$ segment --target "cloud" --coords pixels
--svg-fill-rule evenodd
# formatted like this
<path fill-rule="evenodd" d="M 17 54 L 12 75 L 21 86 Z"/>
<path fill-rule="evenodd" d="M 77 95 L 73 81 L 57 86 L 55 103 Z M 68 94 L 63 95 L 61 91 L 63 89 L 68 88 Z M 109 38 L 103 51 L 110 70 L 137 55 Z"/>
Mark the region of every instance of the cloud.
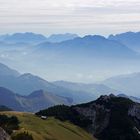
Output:
<path fill-rule="evenodd" d="M 97 33 L 106 34 L 114 32 L 120 32 L 124 31 L 123 26 L 125 26 L 125 30 L 139 30 L 139 23 L 140 15 L 139 11 L 140 7 L 140 1 L 138 0 L 86 0 L 50 0 L 23 0 L 25 1 L 17 0 L 0 0 L 0 23 L 1 27 L 0 28 L 1 32 L 6 32 L 27 31 L 31 31 L 43 33 L 47 32 L 47 34 L 62 32 L 76 32 L 81 34 L 92 33 Z M 132 26 L 133 22 L 136 27 Z M 113 26 L 112 28 L 109 26 Z"/>

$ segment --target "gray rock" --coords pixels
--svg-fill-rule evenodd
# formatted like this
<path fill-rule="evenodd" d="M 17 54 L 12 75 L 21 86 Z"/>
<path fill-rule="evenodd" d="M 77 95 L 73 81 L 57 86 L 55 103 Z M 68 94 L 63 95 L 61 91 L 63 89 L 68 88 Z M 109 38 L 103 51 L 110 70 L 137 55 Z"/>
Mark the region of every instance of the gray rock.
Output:
<path fill-rule="evenodd" d="M 11 140 L 10 136 L 5 132 L 5 130 L 0 127 L 0 140 Z"/>

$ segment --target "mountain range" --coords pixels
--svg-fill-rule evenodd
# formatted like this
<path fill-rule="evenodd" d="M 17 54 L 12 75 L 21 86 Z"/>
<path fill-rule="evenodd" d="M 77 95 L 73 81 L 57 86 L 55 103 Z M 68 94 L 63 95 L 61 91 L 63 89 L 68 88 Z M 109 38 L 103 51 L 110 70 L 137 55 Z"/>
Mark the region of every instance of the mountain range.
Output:
<path fill-rule="evenodd" d="M 15 70 L 12 69 L 3 64 L 0 64 L 0 72 L 1 70 L 0 79 L 0 86 L 3 87 L 4 87 L 20 95 L 24 95 L 22 96 L 28 95 L 33 92 L 38 90 L 42 90 L 46 92 L 50 93 L 63 97 L 71 98 L 73 102 L 72 101 L 73 104 L 78 103 L 86 102 L 97 98 L 99 95 L 104 94 L 116 93 L 118 92 L 102 84 L 84 84 L 67 82 L 63 81 L 49 82 L 37 76 L 33 75 L 29 73 L 21 74 Z"/>
<path fill-rule="evenodd" d="M 46 51 L 50 51 L 48 50 L 54 51 L 56 55 L 59 53 L 61 53 L 60 57 L 66 55 L 67 53 L 67 56 L 69 51 L 69 55 L 74 56 L 78 56 L 76 57 L 83 56 L 85 60 L 85 56 L 88 55 L 90 59 L 94 56 L 95 57 L 104 57 L 102 58 L 109 57 L 113 57 L 111 58 L 118 57 L 119 55 L 119 59 L 121 57 L 125 58 L 128 57 L 135 57 L 136 54 L 138 54 L 134 51 L 130 49 L 124 45 L 116 41 L 109 40 L 102 36 L 94 35 L 87 35 L 89 36 L 82 37 L 78 37 L 71 40 L 64 41 L 59 43 L 51 43 L 45 42 L 47 43 L 42 43 L 35 47 L 38 48 L 41 52 L 41 50 Z"/>
<path fill-rule="evenodd" d="M 34 44 L 43 42 L 47 41 L 48 42 L 60 42 L 73 39 L 79 36 L 75 34 L 65 33 L 67 34 L 55 34 L 51 35 L 48 37 L 47 37 L 43 35 L 30 32 L 26 32 L 24 33 L 20 33 L 8 34 L 2 35 L 0 36 L 0 40 L 1 42 L 12 43 L 10 44 L 15 43 L 25 43 Z"/>
<path fill-rule="evenodd" d="M 60 104 L 65 104 L 70 105 L 72 103 L 72 99 L 70 98 L 63 97 L 55 95 L 51 93 L 45 92 L 42 90 L 35 91 L 29 95 L 27 96 L 22 96 L 18 94 L 16 94 L 9 90 L 5 88 L 0 87 L 0 104 L 12 109 L 12 110 L 21 111 L 30 112 L 34 112 L 38 111 L 42 109 L 48 108 L 48 107 Z"/>
<path fill-rule="evenodd" d="M 0 64 L 0 98 L 0 105 L 4 105 L 14 110 L 23 111 L 27 111 L 34 112 L 54 105 L 61 104 L 68 104 L 66 105 L 81 103 L 90 101 L 97 98 L 99 95 L 104 94 L 109 94 L 112 92 L 116 93 L 118 92 L 102 84 L 82 84 L 67 82 L 63 81 L 49 82 L 37 76 L 33 75 L 29 73 L 21 74 L 15 70 L 14 70 L 3 64 Z"/>
<path fill-rule="evenodd" d="M 131 96 L 126 97 L 136 102 L 139 102 L 139 99 L 135 97 L 139 97 L 139 90 L 140 92 L 139 85 L 139 73 L 136 73 L 127 75 L 123 75 L 109 78 L 102 82 L 97 84 L 98 83 L 89 84 L 81 83 L 77 83 L 65 81 L 61 81 L 49 82 L 37 76 L 33 75 L 29 73 L 21 74 L 18 71 L 14 70 L 3 64 L 0 64 L 0 85 L 1 89 L 0 92 L 1 100 L 0 105 L 7 105 L 8 103 L 8 107 L 14 110 L 27 111 L 34 112 L 38 110 L 58 104 L 68 104 L 66 105 L 81 103 L 90 101 L 96 99 L 101 95 L 105 95 L 105 94 L 109 95 L 111 93 L 122 95 L 126 94 Z"/>
<path fill-rule="evenodd" d="M 64 37 L 65 39 L 58 41 L 49 41 L 48 38 L 50 37 L 45 37 L 45 36 L 32 33 L 17 33 L 12 35 L 5 35 L 7 39 L 3 40 L 4 36 L 1 37 L 0 48 L 0 62 L 4 62 L 6 64 L 13 66 L 20 71 L 27 72 L 29 71 L 47 79 L 50 81 L 58 80 L 62 80 L 80 82 L 82 81 L 90 83 L 110 77 L 114 75 L 118 75 L 124 73 L 128 70 L 131 72 L 139 71 L 140 67 L 139 64 L 140 56 L 139 52 L 134 49 L 126 44 L 118 40 L 116 40 L 110 37 L 106 38 L 102 36 L 96 35 L 88 35 L 83 37 L 79 37 L 74 34 L 52 35 L 50 38 L 54 37 L 59 39 Z M 139 38 L 139 33 L 133 33 L 136 37 L 133 38 Z M 12 38 L 14 43 L 9 43 L 11 39 L 12 40 Z M 124 34 L 130 34 L 129 32 Z M 131 41 L 131 38 L 128 40 Z"/>

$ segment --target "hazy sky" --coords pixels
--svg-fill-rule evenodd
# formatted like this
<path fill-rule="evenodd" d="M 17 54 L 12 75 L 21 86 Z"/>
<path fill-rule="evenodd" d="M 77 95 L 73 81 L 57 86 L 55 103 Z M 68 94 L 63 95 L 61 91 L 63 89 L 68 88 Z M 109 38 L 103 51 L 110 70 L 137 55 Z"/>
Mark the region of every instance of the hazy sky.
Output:
<path fill-rule="evenodd" d="M 106 35 L 112 33 L 117 33 L 127 31 L 140 31 L 140 0 L 0 0 L 0 34 L 4 33 L 23 32 L 30 31 L 42 33 L 48 35 L 54 33 L 63 33 L 68 32 L 82 34 L 80 35 L 89 34 L 101 34 Z"/>

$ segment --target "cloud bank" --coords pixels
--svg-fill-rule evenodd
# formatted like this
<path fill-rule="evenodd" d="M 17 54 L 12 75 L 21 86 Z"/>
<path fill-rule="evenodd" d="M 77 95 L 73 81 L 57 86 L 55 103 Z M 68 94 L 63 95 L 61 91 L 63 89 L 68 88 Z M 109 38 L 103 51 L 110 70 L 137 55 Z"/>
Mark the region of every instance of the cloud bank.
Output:
<path fill-rule="evenodd" d="M 131 30 L 135 31 L 139 31 L 140 27 L 140 11 L 139 13 L 140 5 L 140 1 L 138 0 L 87 0 L 89 1 L 81 0 L 42 0 L 23 0 L 25 1 L 19 0 L 0 0 L 0 27 L 1 33 L 17 32 L 21 32 L 30 31 L 42 33 L 44 34 L 61 33 L 69 32 L 78 33 L 82 35 L 89 34 L 101 34 L 106 35 L 111 33 L 115 33 L 127 31 Z"/>

